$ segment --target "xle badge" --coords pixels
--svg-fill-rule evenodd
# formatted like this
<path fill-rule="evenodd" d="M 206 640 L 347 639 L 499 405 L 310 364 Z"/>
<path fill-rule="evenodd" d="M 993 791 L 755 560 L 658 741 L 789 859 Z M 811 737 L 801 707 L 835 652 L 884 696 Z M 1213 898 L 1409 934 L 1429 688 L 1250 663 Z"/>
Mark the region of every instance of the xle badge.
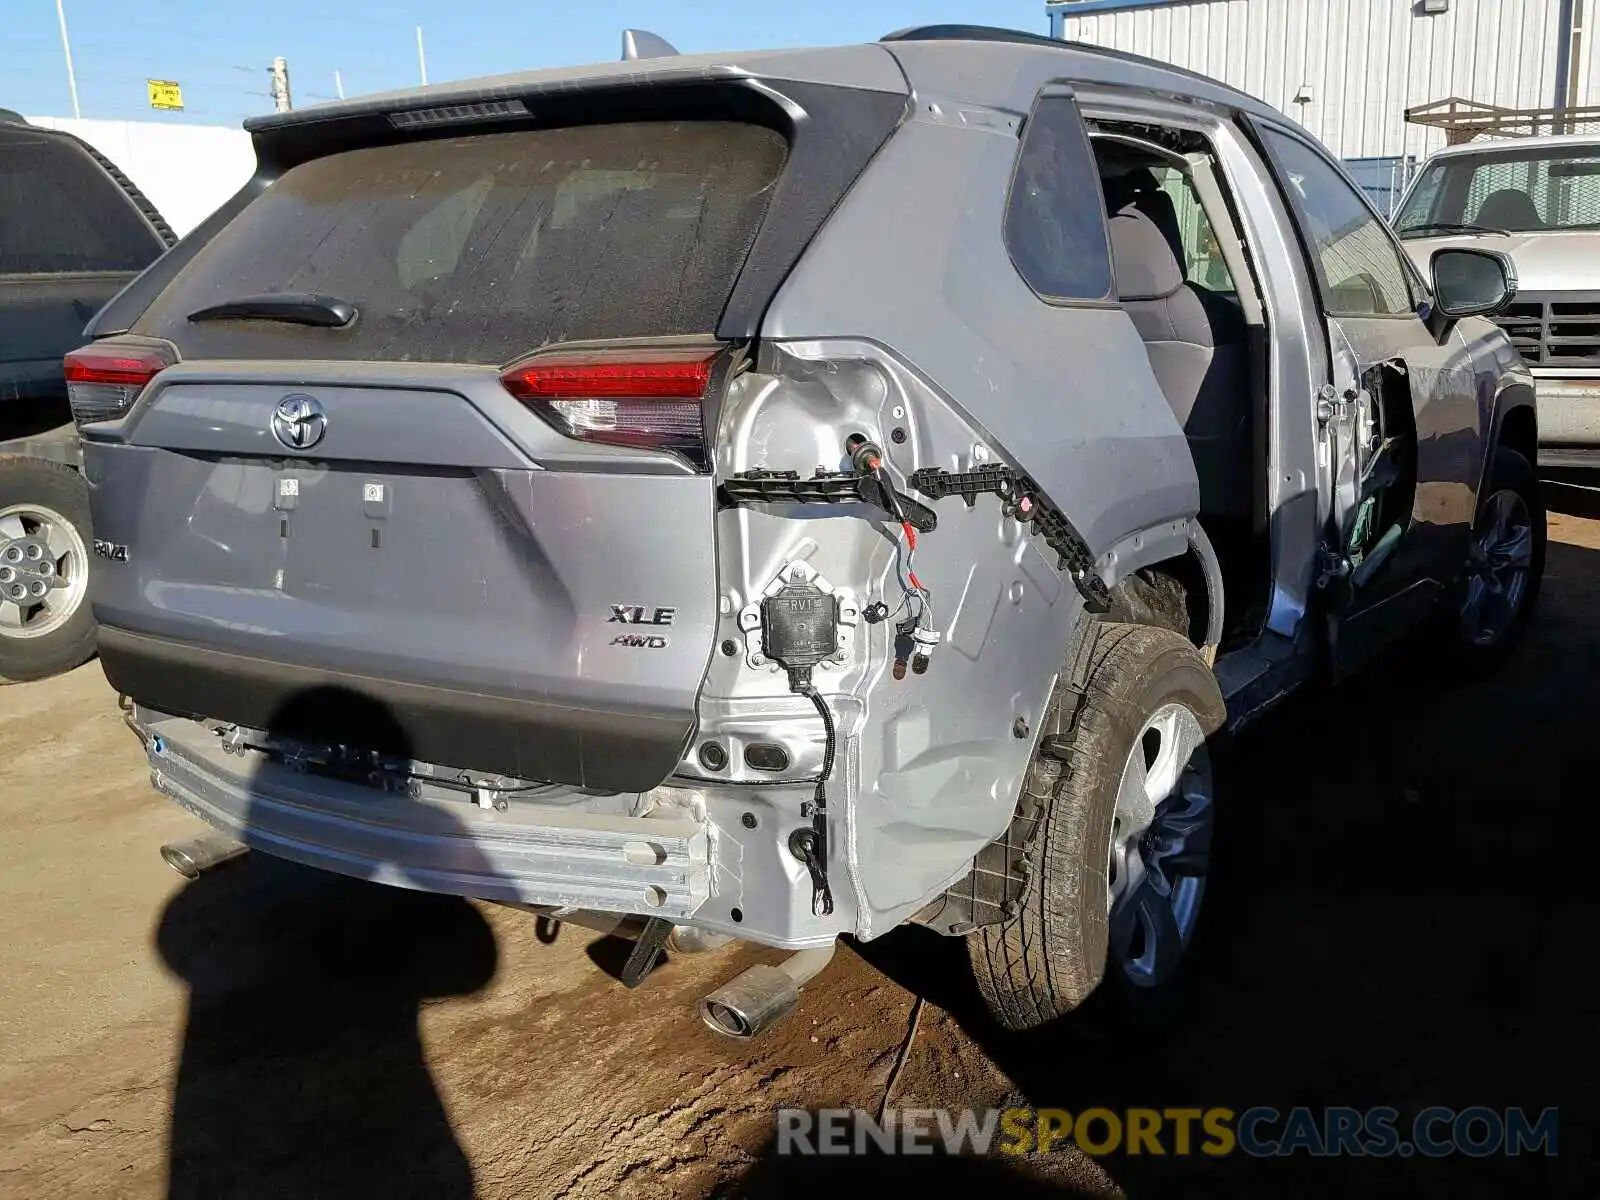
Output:
<path fill-rule="evenodd" d="M 672 607 L 659 607 L 649 610 L 648 617 L 646 607 L 639 606 L 612 604 L 612 613 L 607 623 L 620 623 L 638 625 L 669 626 L 674 623 L 676 609 Z"/>
<path fill-rule="evenodd" d="M 670 607 L 656 607 L 650 610 L 644 606 L 612 604 L 612 613 L 607 623 L 618 623 L 636 626 L 671 626 L 675 619 L 676 608 Z M 610 645 L 632 648 L 659 650 L 667 648 L 669 640 L 660 634 L 624 633 L 613 638 Z"/>

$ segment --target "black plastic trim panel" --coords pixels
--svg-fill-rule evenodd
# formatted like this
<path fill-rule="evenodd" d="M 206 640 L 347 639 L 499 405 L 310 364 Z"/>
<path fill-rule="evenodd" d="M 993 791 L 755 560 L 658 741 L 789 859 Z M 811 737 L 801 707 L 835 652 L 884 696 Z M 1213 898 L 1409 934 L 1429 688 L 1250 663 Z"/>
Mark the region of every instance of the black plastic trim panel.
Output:
<path fill-rule="evenodd" d="M 328 669 L 285 664 L 103 626 L 98 630 L 101 662 L 111 686 L 145 706 L 179 715 L 208 718 L 291 737 L 336 743 L 439 765 L 616 792 L 644 791 L 657 785 L 675 769 L 692 731 L 692 717 L 586 708 L 530 697 L 509 697 L 372 678 Z M 362 710 L 383 712 L 383 721 L 350 727 L 351 713 Z"/>
<path fill-rule="evenodd" d="M 933 467 L 916 469 L 908 479 L 908 485 L 935 500 L 951 495 L 960 495 L 970 508 L 980 494 L 994 494 L 1000 499 L 1003 512 L 1032 530 L 1058 555 L 1059 566 L 1068 572 L 1090 612 L 1108 613 L 1111 601 L 1109 589 L 1096 569 L 1090 548 L 1067 517 L 1049 501 L 1031 478 L 1003 465 L 991 465 L 964 472 L 952 472 Z"/>

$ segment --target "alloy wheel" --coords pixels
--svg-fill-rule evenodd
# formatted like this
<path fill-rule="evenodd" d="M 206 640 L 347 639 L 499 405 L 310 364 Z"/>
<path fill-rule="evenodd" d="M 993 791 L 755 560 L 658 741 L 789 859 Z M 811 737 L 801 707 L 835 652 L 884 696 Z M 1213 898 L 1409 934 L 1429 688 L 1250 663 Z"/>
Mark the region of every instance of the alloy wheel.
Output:
<path fill-rule="evenodd" d="M 1122 773 L 1112 823 L 1107 880 L 1107 901 L 1110 924 L 1109 962 L 1137 987 L 1155 987 L 1171 976 L 1192 940 L 1205 887 L 1212 838 L 1214 783 L 1203 731 L 1194 713 L 1176 702 L 1159 708 L 1146 722 L 1134 742 Z"/>

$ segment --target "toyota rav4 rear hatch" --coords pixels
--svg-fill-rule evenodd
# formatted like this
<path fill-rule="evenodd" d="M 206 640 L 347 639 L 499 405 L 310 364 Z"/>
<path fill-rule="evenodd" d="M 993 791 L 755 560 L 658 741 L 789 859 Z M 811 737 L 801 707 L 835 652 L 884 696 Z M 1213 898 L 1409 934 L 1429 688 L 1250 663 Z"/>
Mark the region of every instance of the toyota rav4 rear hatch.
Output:
<path fill-rule="evenodd" d="M 371 142 L 295 162 L 234 215 L 118 336 L 91 346 L 68 364 L 94 492 L 97 550 L 108 560 L 92 591 L 106 672 L 116 688 L 155 708 L 483 771 L 620 791 L 649 788 L 671 773 L 687 743 L 717 623 L 713 480 L 705 470 L 704 419 L 743 339 L 717 335 L 726 312 L 798 157 L 793 130 L 751 119 L 669 119 L 463 130 L 403 119 L 377 137 Z M 396 720 L 382 729 L 351 727 L 350 692 L 378 700 Z M 809 195 L 798 218 L 813 229 L 830 206 Z M 877 106 L 886 116 L 854 170 L 890 130 L 898 108 Z"/>

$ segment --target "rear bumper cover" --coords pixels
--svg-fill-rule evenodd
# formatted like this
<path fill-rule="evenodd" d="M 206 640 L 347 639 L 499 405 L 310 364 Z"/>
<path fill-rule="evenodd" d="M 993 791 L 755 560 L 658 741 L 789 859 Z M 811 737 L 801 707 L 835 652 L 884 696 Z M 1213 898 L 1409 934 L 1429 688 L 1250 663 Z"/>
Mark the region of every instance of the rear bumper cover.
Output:
<path fill-rule="evenodd" d="M 138 706 L 133 723 L 147 745 L 153 786 L 192 814 L 257 849 L 314 867 L 397 886 L 485 899 L 688 919 L 711 895 L 711 833 L 707 824 L 686 813 L 637 817 L 603 815 L 560 804 L 514 805 L 505 813 L 481 809 L 467 801 L 443 802 L 416 799 L 288 769 L 256 751 L 231 752 L 200 724 Z"/>

